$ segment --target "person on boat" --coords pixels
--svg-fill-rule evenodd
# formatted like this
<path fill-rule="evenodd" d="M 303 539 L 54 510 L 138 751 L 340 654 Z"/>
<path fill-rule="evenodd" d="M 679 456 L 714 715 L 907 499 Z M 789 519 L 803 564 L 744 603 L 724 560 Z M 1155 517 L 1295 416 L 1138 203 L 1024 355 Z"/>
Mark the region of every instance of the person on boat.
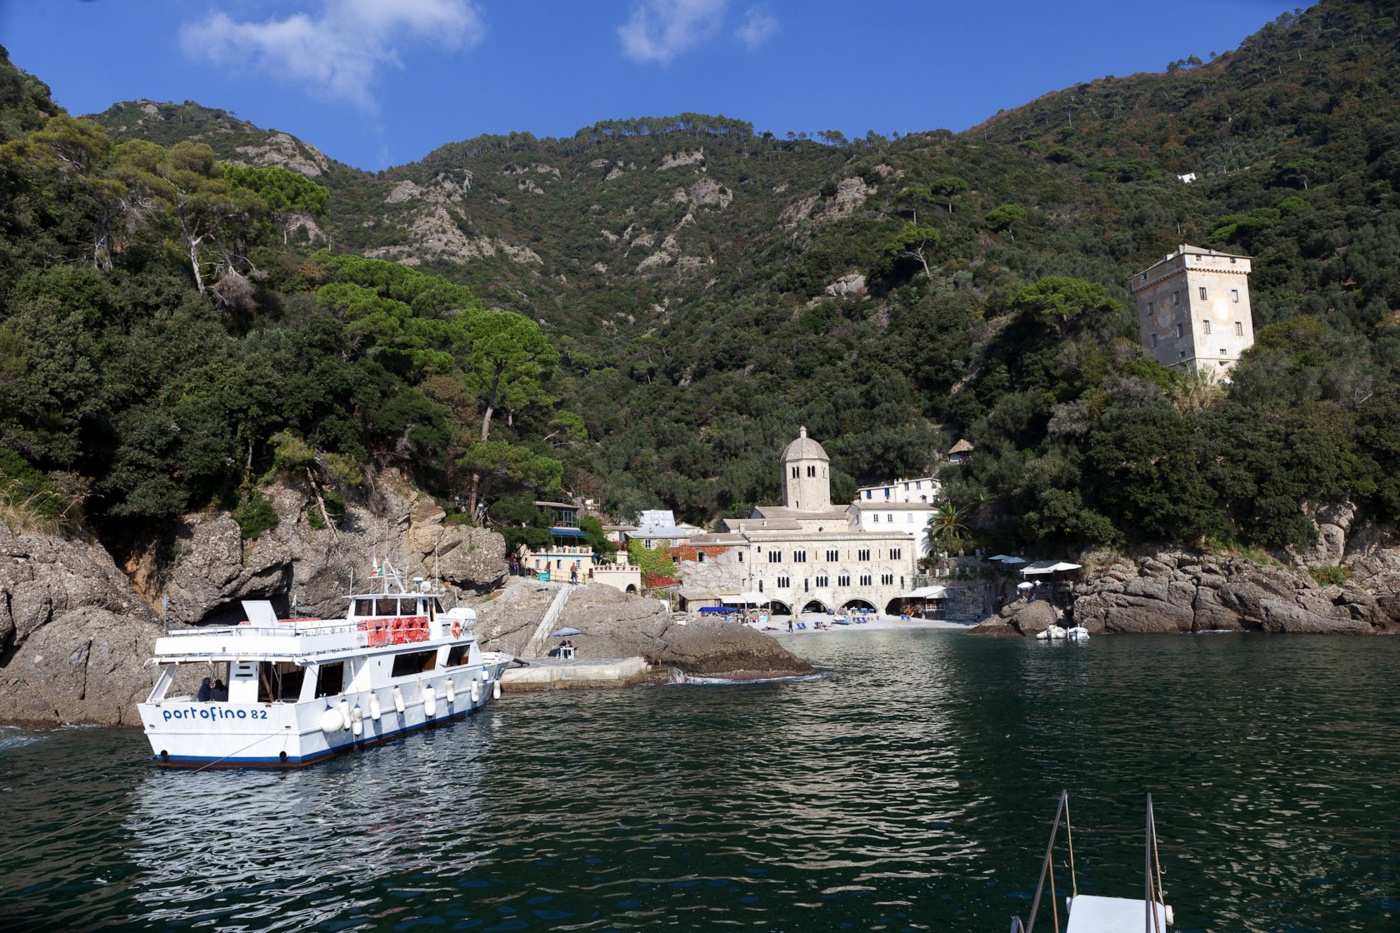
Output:
<path fill-rule="evenodd" d="M 210 699 L 217 702 L 227 702 L 229 697 L 227 686 L 220 678 L 215 683 L 212 689 Z"/>
<path fill-rule="evenodd" d="M 204 677 L 197 694 L 197 701 L 202 702 L 206 702 L 210 700 L 212 696 L 212 691 L 209 677 Z"/>

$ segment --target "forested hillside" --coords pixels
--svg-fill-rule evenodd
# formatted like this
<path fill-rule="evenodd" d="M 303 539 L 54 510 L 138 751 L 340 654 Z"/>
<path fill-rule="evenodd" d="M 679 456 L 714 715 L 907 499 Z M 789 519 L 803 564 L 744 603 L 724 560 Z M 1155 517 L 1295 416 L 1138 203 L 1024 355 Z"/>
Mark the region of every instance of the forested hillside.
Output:
<path fill-rule="evenodd" d="M 1333 0 L 1268 25 L 1239 49 L 1157 74 L 1103 79 L 1031 103 L 960 135 L 938 130 L 897 139 L 776 138 L 736 119 L 695 114 L 604 122 L 561 140 L 521 133 L 446 144 L 419 163 L 370 174 L 328 160 L 309 144 L 195 104 L 123 103 L 88 122 L 58 115 L 41 84 L 4 63 L 0 83 L 0 468 L 9 510 L 99 526 L 110 540 L 149 533 L 164 516 L 214 503 L 237 509 L 251 535 L 259 527 L 258 483 L 273 473 L 301 478 L 320 494 L 325 522 L 375 465 L 403 464 L 443 502 L 490 503 L 501 518 L 537 492 L 592 494 L 619 515 L 663 503 L 693 522 L 742 512 L 778 494 L 775 454 L 804 424 L 835 458 L 834 497 L 850 496 L 856 484 L 925 471 L 958 436 L 977 444 L 972 464 L 946 477 L 964 535 L 996 548 L 1044 540 L 1071 545 L 1157 541 L 1306 546 L 1314 536 L 1310 509 L 1350 500 L 1364 521 L 1400 518 L 1400 190 L 1397 25 L 1388 3 Z M 1142 358 L 1127 279 L 1185 241 L 1251 255 L 1257 344 L 1226 387 L 1187 378 Z"/>

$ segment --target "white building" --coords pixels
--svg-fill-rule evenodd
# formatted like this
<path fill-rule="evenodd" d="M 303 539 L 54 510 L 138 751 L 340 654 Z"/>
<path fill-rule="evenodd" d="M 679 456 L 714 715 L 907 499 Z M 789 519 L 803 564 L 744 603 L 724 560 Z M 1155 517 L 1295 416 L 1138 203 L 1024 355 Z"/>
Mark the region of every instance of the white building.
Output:
<path fill-rule="evenodd" d="M 632 527 L 625 534 L 626 540 L 639 540 L 647 549 L 654 549 L 661 546 L 675 547 L 688 541 L 692 536 L 704 533 L 704 529 L 694 525 L 676 521 L 671 510 L 647 510 L 639 513 Z"/>
<path fill-rule="evenodd" d="M 1165 366 L 1201 371 L 1223 377 L 1254 342 L 1248 280 L 1252 265 L 1249 258 L 1181 244 L 1176 252 L 1130 279 L 1130 287 L 1137 300 L 1141 340 L 1145 351 Z"/>
<path fill-rule="evenodd" d="M 897 612 L 897 598 L 912 587 L 918 553 L 917 540 L 906 530 L 863 531 L 851 506 L 833 506 L 830 494 L 829 458 L 819 443 L 807 437 L 805 429 L 781 454 L 784 495 L 783 506 L 758 506 L 747 519 L 730 519 L 721 533 L 692 537 L 676 561 L 683 581 L 681 596 L 692 604 L 773 602 L 776 611 L 835 611 L 849 606 Z"/>
<path fill-rule="evenodd" d="M 929 540 L 925 531 L 933 514 L 938 508 L 936 502 L 941 486 L 933 477 L 917 477 L 874 486 L 860 487 L 856 499 L 848 509 L 854 526 L 866 532 L 901 532 L 909 535 L 919 556 L 930 556 Z"/>

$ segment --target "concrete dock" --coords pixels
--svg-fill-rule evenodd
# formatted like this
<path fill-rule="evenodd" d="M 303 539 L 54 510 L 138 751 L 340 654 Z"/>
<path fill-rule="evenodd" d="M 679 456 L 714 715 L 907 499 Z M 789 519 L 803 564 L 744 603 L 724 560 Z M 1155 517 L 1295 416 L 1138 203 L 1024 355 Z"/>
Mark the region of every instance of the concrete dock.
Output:
<path fill-rule="evenodd" d="M 502 689 L 506 691 L 529 691 L 610 685 L 623 686 L 648 680 L 656 673 L 642 656 L 616 659 L 571 659 L 543 658 L 531 659 L 528 666 L 507 668 L 501 675 Z"/>

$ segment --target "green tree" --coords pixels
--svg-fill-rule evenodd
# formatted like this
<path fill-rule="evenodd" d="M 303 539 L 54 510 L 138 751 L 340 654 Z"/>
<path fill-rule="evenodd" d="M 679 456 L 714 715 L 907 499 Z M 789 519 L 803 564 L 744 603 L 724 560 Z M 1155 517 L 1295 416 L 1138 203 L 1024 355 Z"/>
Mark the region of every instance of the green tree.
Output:
<path fill-rule="evenodd" d="M 474 317 L 469 326 L 470 355 L 466 377 L 468 385 L 481 402 L 481 444 L 486 450 L 480 455 L 473 455 L 469 450 L 466 462 L 489 463 L 495 455 L 490 444 L 491 422 L 497 407 L 502 404 L 511 409 L 518 409 L 532 403 L 545 403 L 548 399 L 541 386 L 558 360 L 558 354 L 543 336 L 535 322 L 512 312 L 486 311 Z M 475 513 L 482 473 L 473 468 L 469 507 Z M 499 462 L 531 463 L 507 456 Z"/>
<path fill-rule="evenodd" d="M 948 213 L 953 215 L 953 199 L 956 195 L 967 192 L 971 186 L 965 179 L 957 176 L 945 176 L 935 179 L 930 186 L 930 191 L 945 200 Z"/>
<path fill-rule="evenodd" d="M 909 223 L 887 244 L 886 251 L 894 257 L 914 259 L 920 263 L 927 278 L 932 279 L 930 260 L 941 239 L 939 232 L 931 226 Z"/>

